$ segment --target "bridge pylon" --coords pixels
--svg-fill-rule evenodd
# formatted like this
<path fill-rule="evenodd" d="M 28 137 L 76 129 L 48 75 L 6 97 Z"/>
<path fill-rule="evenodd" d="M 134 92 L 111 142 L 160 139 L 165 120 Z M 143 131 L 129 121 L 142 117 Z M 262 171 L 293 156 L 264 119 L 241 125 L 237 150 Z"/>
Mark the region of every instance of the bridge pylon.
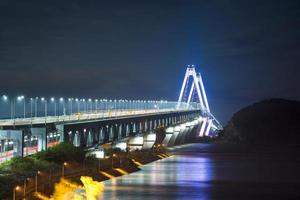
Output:
<path fill-rule="evenodd" d="M 188 65 L 185 74 L 181 88 L 176 108 L 178 109 L 185 108 L 198 108 L 201 110 L 203 117 L 202 115 L 203 121 L 200 130 L 199 136 L 202 137 L 203 135 L 208 136 L 211 128 L 212 126 L 214 129 L 221 130 L 222 128 L 221 124 L 217 121 L 213 115 L 211 114 L 209 105 L 201 73 L 197 73 L 194 65 Z"/>

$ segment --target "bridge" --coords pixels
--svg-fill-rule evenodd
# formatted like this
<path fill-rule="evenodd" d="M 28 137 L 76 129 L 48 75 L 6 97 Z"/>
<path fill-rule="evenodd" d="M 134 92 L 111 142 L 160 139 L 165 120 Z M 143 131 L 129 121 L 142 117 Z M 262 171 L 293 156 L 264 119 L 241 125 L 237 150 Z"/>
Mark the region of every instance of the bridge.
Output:
<path fill-rule="evenodd" d="M 26 156 L 46 149 L 60 142 L 69 142 L 76 146 L 87 147 L 91 147 L 97 144 L 104 144 L 109 143 L 116 147 L 123 149 L 129 148 L 130 149 L 152 148 L 154 144 L 162 144 L 167 146 L 171 146 L 192 141 L 197 137 L 208 137 L 213 135 L 217 131 L 223 128 L 210 111 L 202 78 L 200 73 L 196 73 L 195 67 L 192 65 L 187 67 L 178 101 L 166 101 L 162 100 L 158 101 L 146 100 L 118 100 L 96 99 L 72 98 L 66 99 L 62 97 L 58 99 L 53 97 L 48 99 L 43 97 L 26 98 L 24 95 L 14 98 L 10 98 L 6 95 L 2 95 L 1 112 L 7 114 L 0 121 L 0 145 L 1 149 L 0 162 L 16 156 Z"/>

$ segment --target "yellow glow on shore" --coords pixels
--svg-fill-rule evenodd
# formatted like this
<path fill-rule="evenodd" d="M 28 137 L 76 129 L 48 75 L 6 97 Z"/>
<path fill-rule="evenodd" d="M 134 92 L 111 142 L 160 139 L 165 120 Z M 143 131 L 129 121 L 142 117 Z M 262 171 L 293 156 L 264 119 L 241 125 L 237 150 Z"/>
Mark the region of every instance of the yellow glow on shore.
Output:
<path fill-rule="evenodd" d="M 35 191 L 34 196 L 40 199 L 41 200 L 52 200 L 50 198 L 38 192 L 36 192 Z"/>
<path fill-rule="evenodd" d="M 80 179 L 83 184 L 83 187 L 85 191 L 85 198 L 82 198 L 82 200 L 84 199 L 91 200 L 96 200 L 97 196 L 103 192 L 104 188 L 103 184 L 99 182 L 95 181 L 90 177 L 84 176 L 83 175 Z"/>
<path fill-rule="evenodd" d="M 123 175 L 127 175 L 128 173 L 128 172 L 124 170 L 119 168 L 115 168 L 114 170 L 122 174 Z"/>
<path fill-rule="evenodd" d="M 106 172 L 102 171 L 100 171 L 101 174 L 106 177 L 110 179 L 112 178 L 116 178 L 114 176 Z"/>
<path fill-rule="evenodd" d="M 139 162 L 134 159 L 132 159 L 133 163 L 137 165 L 138 166 L 142 166 L 142 163 Z"/>
<path fill-rule="evenodd" d="M 161 155 L 157 155 L 158 157 L 162 159 L 165 158 L 165 157 Z"/>
<path fill-rule="evenodd" d="M 62 178 L 61 179 L 59 183 L 55 184 L 55 190 L 54 194 L 50 198 L 40 193 L 36 193 L 34 194 L 38 199 L 45 200 L 96 200 L 99 195 L 103 192 L 104 188 L 103 184 L 99 182 L 95 181 L 90 177 L 84 176 L 83 175 L 80 179 L 83 185 L 84 186 L 81 186 L 66 179 Z"/>

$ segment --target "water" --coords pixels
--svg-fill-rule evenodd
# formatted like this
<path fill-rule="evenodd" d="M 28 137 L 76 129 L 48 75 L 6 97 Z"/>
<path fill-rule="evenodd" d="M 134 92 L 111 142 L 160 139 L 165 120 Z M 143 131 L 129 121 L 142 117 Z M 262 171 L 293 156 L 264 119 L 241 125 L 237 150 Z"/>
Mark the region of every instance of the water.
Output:
<path fill-rule="evenodd" d="M 130 200 L 143 200 L 176 199 L 180 200 L 189 199 L 202 199 L 204 200 L 217 199 L 300 199 L 300 158 L 298 148 L 294 149 L 284 149 L 259 147 L 250 149 L 233 145 L 221 145 L 194 144 L 182 146 L 173 150 L 174 155 L 168 158 L 143 166 L 141 171 L 110 180 L 104 182 L 104 192 L 99 199 Z"/>

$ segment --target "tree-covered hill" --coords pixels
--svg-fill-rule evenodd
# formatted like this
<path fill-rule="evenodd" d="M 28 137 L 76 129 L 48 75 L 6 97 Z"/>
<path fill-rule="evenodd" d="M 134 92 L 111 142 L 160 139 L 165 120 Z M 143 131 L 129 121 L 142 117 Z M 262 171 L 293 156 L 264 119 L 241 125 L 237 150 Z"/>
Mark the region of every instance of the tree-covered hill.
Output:
<path fill-rule="evenodd" d="M 223 135 L 226 140 L 232 141 L 254 143 L 281 143 L 300 144 L 300 101 L 295 101 L 280 99 L 271 99 L 269 100 L 265 100 L 246 107 L 242 109 L 236 113 L 234 115 L 223 132 Z"/>

